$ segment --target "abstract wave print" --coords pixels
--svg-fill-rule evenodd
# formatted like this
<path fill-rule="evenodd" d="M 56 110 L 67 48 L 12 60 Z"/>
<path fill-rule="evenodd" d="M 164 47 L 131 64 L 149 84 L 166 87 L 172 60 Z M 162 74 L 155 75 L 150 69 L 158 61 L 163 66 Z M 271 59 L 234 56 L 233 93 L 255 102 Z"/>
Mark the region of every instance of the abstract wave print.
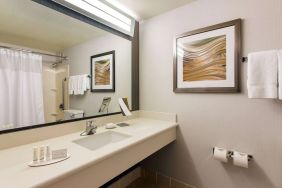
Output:
<path fill-rule="evenodd" d="M 222 80 L 226 80 L 226 36 L 225 35 L 206 39 L 197 41 L 190 43 L 185 43 L 183 47 L 184 52 L 183 59 L 183 82 L 195 81 L 199 81 Z"/>
<path fill-rule="evenodd" d="M 96 61 L 95 64 L 95 85 L 110 85 L 110 60 L 108 59 L 106 60 Z"/>

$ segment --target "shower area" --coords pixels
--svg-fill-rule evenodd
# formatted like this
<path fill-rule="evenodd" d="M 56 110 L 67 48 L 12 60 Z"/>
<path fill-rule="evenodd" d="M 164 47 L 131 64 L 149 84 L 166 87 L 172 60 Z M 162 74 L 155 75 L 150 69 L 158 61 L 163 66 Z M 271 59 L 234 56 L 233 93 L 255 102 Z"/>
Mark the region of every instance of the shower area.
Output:
<path fill-rule="evenodd" d="M 69 100 L 67 79 L 69 76 L 69 65 L 66 63 L 64 63 L 60 60 L 55 60 L 55 62 L 51 61 L 52 62 L 43 61 L 43 69 L 42 73 L 43 77 L 43 89 L 44 111 L 44 115 L 46 123 L 51 122 L 64 120 L 64 111 L 65 109 L 69 109 Z"/>
<path fill-rule="evenodd" d="M 18 128 L 28 126 L 54 122 L 64 120 L 64 110 L 69 108 L 68 82 L 69 72 L 69 66 L 67 62 L 67 58 L 60 55 L 46 53 L 7 46 L 0 45 L 0 105 L 0 129 Z"/>

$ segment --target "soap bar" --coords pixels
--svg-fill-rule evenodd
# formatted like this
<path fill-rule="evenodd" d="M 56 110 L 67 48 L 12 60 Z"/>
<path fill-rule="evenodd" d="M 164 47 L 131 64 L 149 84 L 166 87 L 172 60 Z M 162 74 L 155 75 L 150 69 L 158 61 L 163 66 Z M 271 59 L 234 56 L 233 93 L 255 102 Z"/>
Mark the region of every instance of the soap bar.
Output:
<path fill-rule="evenodd" d="M 105 128 L 107 129 L 111 129 L 116 128 L 116 124 L 112 123 L 108 123 L 108 125 L 107 123 Z"/>
<path fill-rule="evenodd" d="M 52 152 L 52 160 L 56 159 L 65 158 L 67 157 L 67 149 L 65 148 L 66 149 L 62 149 L 54 150 Z"/>

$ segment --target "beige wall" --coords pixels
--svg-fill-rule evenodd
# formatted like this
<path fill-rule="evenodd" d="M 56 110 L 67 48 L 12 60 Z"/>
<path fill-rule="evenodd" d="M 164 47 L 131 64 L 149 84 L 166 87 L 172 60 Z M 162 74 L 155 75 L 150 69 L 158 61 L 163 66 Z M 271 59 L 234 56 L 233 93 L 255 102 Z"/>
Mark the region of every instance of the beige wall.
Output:
<path fill-rule="evenodd" d="M 237 94 L 173 94 L 173 37 L 184 32 L 239 18 L 243 18 L 243 56 L 250 52 L 278 48 L 282 48 L 282 0 L 199 0 L 188 5 L 148 20 L 141 24 L 140 49 L 140 59 L 141 109 L 146 110 L 173 112 L 178 114 L 179 127 L 177 142 L 164 149 L 148 161 L 150 167 L 200 188 L 282 188 L 282 102 L 273 100 L 251 100 L 247 98 L 246 81 L 247 64 L 242 64 L 241 69 L 242 92 Z M 230 164 L 224 165 L 212 159 L 212 146 L 220 146 L 253 154 L 255 159 L 249 169 L 237 168 Z"/>

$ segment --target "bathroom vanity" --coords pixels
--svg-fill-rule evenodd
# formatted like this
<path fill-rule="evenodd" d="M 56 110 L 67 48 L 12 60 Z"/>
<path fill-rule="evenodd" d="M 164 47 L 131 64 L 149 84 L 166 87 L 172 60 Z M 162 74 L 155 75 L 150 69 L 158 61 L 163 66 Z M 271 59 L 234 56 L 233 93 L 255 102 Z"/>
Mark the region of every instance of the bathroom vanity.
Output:
<path fill-rule="evenodd" d="M 81 187 L 88 188 L 98 187 L 104 184 L 157 151 L 175 140 L 177 123 L 175 114 L 160 113 L 139 111 L 134 113 L 134 117 L 125 122 L 131 125 L 127 127 L 119 127 L 109 130 L 102 125 L 98 127 L 96 134 L 88 136 L 80 136 L 81 131 L 45 140 L 5 149 L 0 151 L 0 187 L 10 188 L 15 187 L 19 187 L 23 188 L 28 187 L 45 187 L 60 188 L 65 187 L 72 188 Z M 49 145 L 52 149 L 67 148 L 70 158 L 62 162 L 46 166 L 38 167 L 29 167 L 28 164 L 32 159 L 32 146 Z M 107 121 L 117 123 L 122 115 L 116 115 L 115 117 L 106 119 Z"/>
<path fill-rule="evenodd" d="M 84 14 L 76 3 L 70 6 L 63 1 L 35 0 L 29 1 L 5 0 L 1 16 L 1 23 L 5 23 L 4 37 L 0 39 L 0 48 L 4 59 L 9 59 L 3 67 L 9 67 L 3 77 L 1 84 L 14 90 L 2 89 L 1 101 L 5 102 L 0 109 L 1 113 L 0 122 L 0 188 L 15 188 L 44 187 L 59 188 L 100 187 L 144 159 L 175 140 L 177 123 L 175 114 L 158 113 L 139 111 L 139 22 L 110 4 L 99 1 L 108 10 L 112 10 L 127 20 L 126 31 L 118 26 L 108 22 L 113 19 L 103 21 L 104 16 Z M 37 167 L 28 167 L 39 146 L 41 155 L 47 144 L 52 150 L 67 149 L 68 153 L 65 160 L 55 164 Z M 98 126 L 97 131 L 94 135 L 81 136 L 87 121 L 92 121 Z M 132 117 L 124 117 L 120 111 L 119 97 L 126 103 L 127 108 L 134 112 Z M 128 123 L 130 126 L 111 129 L 105 129 L 106 123 Z M 36 79 L 21 79 L 22 71 L 29 78 L 36 72 Z M 27 61 L 20 64 L 13 63 L 24 57 L 30 57 Z M 25 88 L 22 93 L 18 94 L 19 88 Z M 9 66 L 14 64 L 18 65 L 17 69 Z M 37 62 L 29 66 L 33 59 Z M 19 70 L 14 74 L 9 73 L 14 70 Z M 94 9 L 97 4 L 90 4 Z M 105 12 L 110 15 L 112 11 Z M 22 23 L 24 17 L 24 28 Z M 30 85 L 35 87 L 26 87 Z"/>

